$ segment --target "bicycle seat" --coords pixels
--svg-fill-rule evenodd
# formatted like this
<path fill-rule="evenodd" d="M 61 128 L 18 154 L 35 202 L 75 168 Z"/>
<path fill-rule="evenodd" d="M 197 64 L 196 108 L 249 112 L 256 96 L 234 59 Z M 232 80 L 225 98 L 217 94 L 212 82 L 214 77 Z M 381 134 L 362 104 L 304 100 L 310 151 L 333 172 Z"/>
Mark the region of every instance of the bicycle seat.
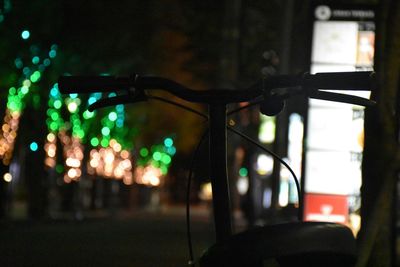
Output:
<path fill-rule="evenodd" d="M 332 266 L 353 266 L 356 260 L 356 242 L 350 229 L 343 225 L 333 223 L 317 222 L 294 222 L 260 227 L 248 230 L 244 232 L 233 235 L 225 242 L 215 244 L 206 251 L 200 259 L 200 266 L 205 266 L 209 267 L 214 266 L 275 266 L 305 266 L 309 267 Z"/>

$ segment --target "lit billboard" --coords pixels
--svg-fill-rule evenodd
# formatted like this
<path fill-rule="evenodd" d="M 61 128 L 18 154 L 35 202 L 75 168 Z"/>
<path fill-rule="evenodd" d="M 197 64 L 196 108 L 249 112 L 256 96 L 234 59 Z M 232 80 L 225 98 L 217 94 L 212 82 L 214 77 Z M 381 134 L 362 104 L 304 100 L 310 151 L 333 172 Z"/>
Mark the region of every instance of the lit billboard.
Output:
<path fill-rule="evenodd" d="M 306 158 L 304 173 L 305 180 L 304 215 L 304 220 L 332 221 L 351 225 L 351 213 L 359 207 L 359 199 L 361 183 L 361 165 L 363 146 L 363 107 L 311 99 L 309 103 L 306 131 L 305 154 Z M 375 36 L 374 10 L 370 8 L 347 8 L 324 5 L 314 6 L 311 58 L 311 72 L 364 71 L 373 69 L 374 48 Z M 368 97 L 369 92 L 346 92 Z"/>

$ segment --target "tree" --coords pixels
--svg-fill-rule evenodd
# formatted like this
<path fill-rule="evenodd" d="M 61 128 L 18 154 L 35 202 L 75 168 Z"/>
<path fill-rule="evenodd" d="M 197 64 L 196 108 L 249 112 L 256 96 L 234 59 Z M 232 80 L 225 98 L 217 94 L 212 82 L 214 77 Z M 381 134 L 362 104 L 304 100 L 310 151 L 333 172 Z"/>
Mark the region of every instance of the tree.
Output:
<path fill-rule="evenodd" d="M 398 142 L 398 108 L 400 64 L 400 2 L 393 0 L 383 0 L 380 4 L 380 16 L 378 21 L 376 53 L 377 90 L 373 91 L 373 97 L 377 102 L 377 107 L 366 110 L 365 121 L 365 147 L 362 167 L 363 173 L 362 198 L 362 225 L 360 235 L 360 259 L 357 266 L 394 266 L 395 251 L 392 250 L 393 240 L 396 234 L 393 227 L 393 212 L 396 207 L 394 202 L 398 176 L 400 156 Z"/>

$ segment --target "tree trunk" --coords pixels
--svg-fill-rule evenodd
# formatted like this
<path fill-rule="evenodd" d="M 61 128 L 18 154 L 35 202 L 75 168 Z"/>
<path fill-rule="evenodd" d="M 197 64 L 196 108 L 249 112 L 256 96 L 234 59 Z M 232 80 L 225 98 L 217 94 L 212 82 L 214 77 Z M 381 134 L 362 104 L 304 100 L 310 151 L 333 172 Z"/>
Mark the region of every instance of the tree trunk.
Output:
<path fill-rule="evenodd" d="M 362 206 L 361 210 L 362 222 L 359 238 L 360 247 L 358 267 L 365 266 L 394 266 L 394 254 L 392 243 L 395 232 L 393 232 L 393 219 L 394 189 L 397 185 L 397 174 L 399 163 L 397 123 L 395 111 L 399 85 L 400 65 L 400 3 L 396 0 L 383 0 L 380 7 L 380 18 L 378 18 L 377 38 L 375 63 L 377 74 L 378 85 L 372 96 L 378 102 L 377 106 L 366 110 L 365 117 L 365 147 L 362 167 L 363 173 L 363 184 L 361 189 L 362 199 Z"/>

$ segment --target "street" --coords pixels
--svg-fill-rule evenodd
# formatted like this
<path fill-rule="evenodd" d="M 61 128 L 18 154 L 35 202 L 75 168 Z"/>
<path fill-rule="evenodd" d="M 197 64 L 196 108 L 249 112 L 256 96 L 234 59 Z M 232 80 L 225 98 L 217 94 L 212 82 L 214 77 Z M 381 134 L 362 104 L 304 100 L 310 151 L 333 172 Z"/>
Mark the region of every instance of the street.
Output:
<path fill-rule="evenodd" d="M 99 218 L 92 218 L 81 221 L 65 220 L 52 220 L 41 222 L 15 221 L 7 221 L 0 223 L 0 265 L 4 267 L 31 266 L 122 266 L 154 266 L 165 267 L 186 266 L 188 259 L 188 253 L 184 212 L 182 207 L 174 210 L 153 212 L 139 212 L 120 215 L 113 219 Z M 195 256 L 198 258 L 202 251 L 213 242 L 213 225 L 209 222 L 208 213 L 202 212 L 193 215 L 192 230 Z"/>

